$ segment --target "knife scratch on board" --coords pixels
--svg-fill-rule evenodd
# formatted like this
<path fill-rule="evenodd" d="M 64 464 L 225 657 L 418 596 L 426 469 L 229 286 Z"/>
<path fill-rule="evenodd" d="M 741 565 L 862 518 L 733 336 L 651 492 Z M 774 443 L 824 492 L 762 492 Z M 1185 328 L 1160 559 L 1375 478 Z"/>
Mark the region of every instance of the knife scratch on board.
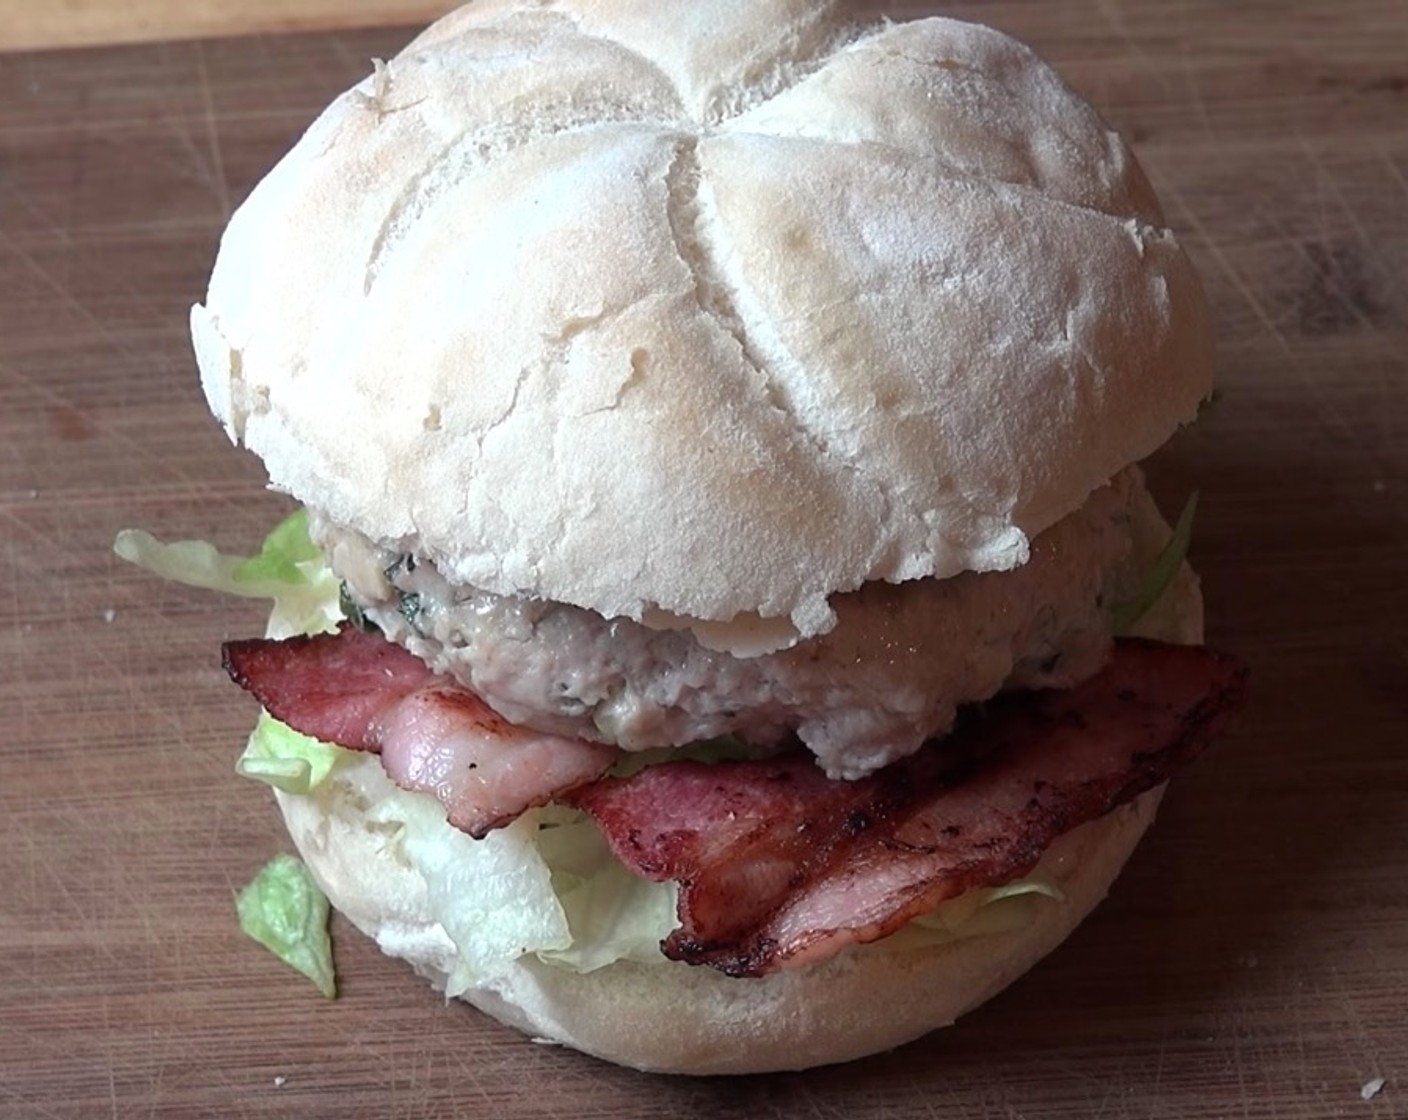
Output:
<path fill-rule="evenodd" d="M 230 195 L 225 171 L 205 48 L 203 44 L 196 43 L 194 54 L 199 80 L 199 89 L 204 120 L 210 151 L 210 179 L 212 187 L 220 204 L 223 218 L 228 220 L 232 211 Z"/>

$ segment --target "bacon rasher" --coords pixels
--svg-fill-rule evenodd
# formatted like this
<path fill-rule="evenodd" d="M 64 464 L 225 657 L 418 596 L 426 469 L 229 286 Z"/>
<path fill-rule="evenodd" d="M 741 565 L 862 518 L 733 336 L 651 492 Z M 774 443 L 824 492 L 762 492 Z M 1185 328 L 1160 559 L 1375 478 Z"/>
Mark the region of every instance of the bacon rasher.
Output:
<path fill-rule="evenodd" d="M 1197 755 L 1241 701 L 1246 670 L 1236 661 L 1201 648 L 1122 640 L 1104 671 L 1071 690 L 1006 694 L 971 713 L 951 736 L 856 782 L 828 781 L 806 754 L 767 761 L 659 764 L 623 780 L 607 779 L 583 787 L 567 797 L 595 817 L 619 859 L 648 880 L 678 880 L 680 926 L 662 945 L 665 955 L 739 976 L 755 976 L 833 955 L 847 944 L 877 940 L 967 889 L 1010 881 L 1030 871 L 1055 838 L 1164 782 L 1173 770 Z"/>
<path fill-rule="evenodd" d="M 235 681 L 253 694 L 270 714 L 305 735 L 352 749 L 379 753 L 388 776 L 403 789 L 432 793 L 445 805 L 449 822 L 478 839 L 529 809 L 604 774 L 617 756 L 615 747 L 538 733 L 509 723 L 470 691 L 432 672 L 421 660 L 381 636 L 345 625 L 339 632 L 277 641 L 261 639 L 229 642 L 223 646 L 223 665 Z"/>

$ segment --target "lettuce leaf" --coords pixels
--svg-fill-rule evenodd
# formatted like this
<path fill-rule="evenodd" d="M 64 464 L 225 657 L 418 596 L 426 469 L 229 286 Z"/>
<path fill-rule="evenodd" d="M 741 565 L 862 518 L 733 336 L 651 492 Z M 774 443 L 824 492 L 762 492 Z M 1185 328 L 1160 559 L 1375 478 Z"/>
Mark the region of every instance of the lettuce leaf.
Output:
<path fill-rule="evenodd" d="M 326 998 L 335 998 L 336 990 L 331 944 L 328 928 L 330 909 L 328 901 L 303 863 L 291 855 L 281 854 L 274 857 L 237 896 L 236 908 L 241 929 L 291 967 L 309 978 Z"/>
<path fill-rule="evenodd" d="M 1117 635 L 1128 635 L 1135 625 L 1159 600 L 1177 575 L 1185 560 L 1188 551 L 1199 495 L 1196 491 L 1190 495 L 1181 512 L 1169 539 L 1149 570 L 1137 595 L 1132 599 L 1117 605 L 1112 612 L 1112 630 Z"/>
<path fill-rule="evenodd" d="M 162 542 L 143 530 L 128 529 L 118 533 L 113 550 L 122 558 L 165 578 L 185 585 L 250 598 L 274 600 L 267 631 L 270 638 L 331 631 L 343 617 L 339 602 L 340 585 L 307 535 L 307 510 L 299 510 L 279 524 L 267 537 L 260 552 L 251 558 L 224 554 L 206 540 Z"/>
<path fill-rule="evenodd" d="M 243 583 L 271 581 L 293 584 L 308 583 L 308 571 L 303 565 L 310 561 L 317 561 L 321 568 L 322 552 L 311 540 L 308 533 L 308 514 L 306 508 L 301 508 L 280 522 L 266 537 L 259 553 L 240 563 L 234 573 L 235 581 Z"/>
<path fill-rule="evenodd" d="M 551 872 L 551 884 L 571 931 L 571 943 L 562 949 L 538 949 L 538 958 L 580 972 L 590 972 L 623 959 L 651 964 L 661 962 L 660 943 L 676 925 L 676 890 L 673 883 L 654 883 L 632 874 L 612 853 L 599 829 L 586 813 L 551 807 L 542 811 L 541 825 L 536 838 L 537 849 Z"/>
<path fill-rule="evenodd" d="M 446 995 L 452 998 L 500 974 L 519 956 L 536 951 L 554 952 L 569 947 L 573 938 L 562 907 L 552 889 L 550 872 L 533 842 L 539 823 L 533 810 L 478 840 L 446 824 L 444 807 L 431 795 L 395 791 L 388 797 L 374 800 L 367 819 L 380 830 L 394 824 L 388 844 L 396 857 L 410 863 L 426 883 L 429 909 L 459 951 L 446 987 Z"/>
<path fill-rule="evenodd" d="M 335 765 L 349 753 L 344 748 L 319 741 L 296 731 L 265 713 L 261 714 L 244 752 L 236 764 L 236 773 L 243 777 L 263 782 L 286 793 L 305 795 L 325 780 Z"/>

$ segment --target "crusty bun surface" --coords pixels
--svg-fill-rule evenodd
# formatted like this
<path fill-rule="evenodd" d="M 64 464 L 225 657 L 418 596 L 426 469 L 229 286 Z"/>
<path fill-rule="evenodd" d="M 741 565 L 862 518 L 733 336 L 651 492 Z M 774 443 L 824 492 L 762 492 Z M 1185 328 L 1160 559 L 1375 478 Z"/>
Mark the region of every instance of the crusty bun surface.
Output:
<path fill-rule="evenodd" d="M 1059 886 L 1062 899 L 1035 898 L 1029 923 L 1019 928 L 918 947 L 901 935 L 845 952 L 829 961 L 756 979 L 732 979 L 706 968 L 664 961 L 654 965 L 620 962 L 583 975 L 529 956 L 521 957 L 492 981 L 462 993 L 464 998 L 496 1018 L 538 1039 L 567 1045 L 616 1063 L 654 1071 L 694 1074 L 746 1073 L 799 1068 L 849 1060 L 899 1045 L 949 1023 L 1007 985 L 1063 940 L 1103 897 L 1153 818 L 1162 787 L 1062 837 L 1046 854 L 1033 875 Z M 427 880 L 389 845 L 387 802 L 408 797 L 386 779 L 375 756 L 359 756 L 336 796 L 300 797 L 278 794 L 292 839 L 334 905 L 387 953 L 404 959 L 439 988 L 459 963 L 456 945 L 433 916 Z M 1195 644 L 1202 639 L 1202 606 L 1196 579 L 1186 567 L 1138 630 L 1147 636 Z M 1169 533 L 1148 500 L 1136 528 L 1136 551 L 1146 557 L 1155 553 Z"/>
<path fill-rule="evenodd" d="M 1120 139 L 1028 49 L 992 30 L 942 19 L 857 26 L 844 5 L 823 0 L 492 0 L 456 11 L 331 106 L 234 215 L 193 327 L 204 389 L 228 432 L 264 457 L 273 484 L 372 538 L 432 560 L 450 581 L 672 626 L 681 620 L 788 619 L 802 637 L 832 625 L 828 596 L 864 583 L 1014 567 L 1030 541 L 1191 417 L 1211 384 L 1211 339 L 1201 289 L 1132 156 Z"/>

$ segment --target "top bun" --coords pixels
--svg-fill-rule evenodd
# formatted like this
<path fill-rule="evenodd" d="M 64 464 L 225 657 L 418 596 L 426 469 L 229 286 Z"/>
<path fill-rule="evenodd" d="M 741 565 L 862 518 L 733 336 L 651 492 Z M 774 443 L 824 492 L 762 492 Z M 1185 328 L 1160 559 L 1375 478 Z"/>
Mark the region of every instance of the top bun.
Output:
<path fill-rule="evenodd" d="M 1211 384 L 1211 340 L 1201 289 L 1129 150 L 1029 49 L 987 28 L 942 19 L 855 26 L 842 5 L 822 0 L 484 0 L 450 14 L 331 106 L 232 218 L 193 329 L 205 392 L 228 432 L 265 458 L 272 484 L 366 535 L 431 559 L 450 580 L 666 625 L 702 620 L 786 619 L 804 637 L 832 625 L 828 596 L 864 583 L 1010 568 L 1026 560 L 1028 540 L 1071 511 L 1121 467 L 1150 453 L 1193 413 Z"/>

